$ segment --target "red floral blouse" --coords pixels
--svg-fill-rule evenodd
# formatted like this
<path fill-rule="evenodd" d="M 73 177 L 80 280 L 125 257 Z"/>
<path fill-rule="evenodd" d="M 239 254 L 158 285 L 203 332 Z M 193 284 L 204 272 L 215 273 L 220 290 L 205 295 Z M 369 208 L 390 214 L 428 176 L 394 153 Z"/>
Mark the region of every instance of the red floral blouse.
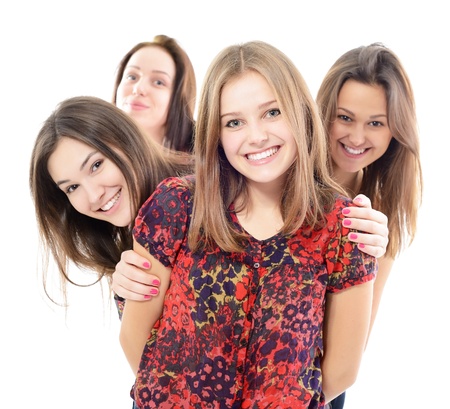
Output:
<path fill-rule="evenodd" d="M 376 270 L 376 260 L 359 251 L 347 238 L 349 230 L 341 225 L 341 209 L 351 205 L 350 200 L 338 196 L 324 228 L 311 231 L 301 229 L 291 236 L 278 234 L 266 240 L 257 240 L 250 236 L 243 253 L 224 252 L 218 247 L 206 252 L 193 253 L 186 244 L 193 203 L 191 192 L 179 178 L 169 178 L 162 182 L 140 210 L 133 229 L 134 238 L 164 265 L 172 268 L 171 284 L 166 294 L 162 316 L 153 329 L 144 349 L 138 373 L 131 395 L 139 408 L 210 408 L 219 409 L 242 408 L 323 408 L 324 402 L 321 385 L 321 358 L 323 354 L 322 329 L 326 292 L 335 292 L 374 279 Z M 229 216 L 236 229 L 243 231 L 231 206 Z"/>

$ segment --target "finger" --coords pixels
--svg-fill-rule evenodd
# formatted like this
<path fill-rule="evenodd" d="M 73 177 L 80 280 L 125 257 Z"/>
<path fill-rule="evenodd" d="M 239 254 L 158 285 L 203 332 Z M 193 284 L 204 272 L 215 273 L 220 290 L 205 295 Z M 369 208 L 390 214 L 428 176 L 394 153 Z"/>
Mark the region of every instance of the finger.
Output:
<path fill-rule="evenodd" d="M 388 220 L 387 216 L 383 213 L 379 211 L 370 208 L 356 207 L 349 207 L 344 209 L 343 210 L 343 214 L 348 218 L 352 218 L 365 219 L 369 221 L 374 221 L 380 224 L 386 225 L 388 224 Z"/>
<path fill-rule="evenodd" d="M 138 269 L 134 268 L 137 271 L 129 271 L 127 275 L 117 271 L 114 272 L 112 278 L 112 289 L 120 296 L 127 299 L 132 295 L 136 294 L 142 296 L 153 296 L 159 293 L 160 280 L 155 276 L 143 272 Z"/>
<path fill-rule="evenodd" d="M 151 267 L 151 263 L 150 261 L 133 250 L 128 250 L 121 253 L 121 262 L 134 265 L 137 267 L 146 269 L 150 269 Z"/>
<path fill-rule="evenodd" d="M 359 194 L 353 199 L 353 203 L 357 205 L 357 206 L 361 206 L 367 208 L 371 208 L 371 200 L 366 196 L 362 194 Z"/>
<path fill-rule="evenodd" d="M 350 241 L 357 243 L 360 250 L 377 258 L 381 257 L 385 254 L 388 241 L 386 237 L 376 235 L 372 234 L 366 234 L 355 232 L 350 232 L 348 237 Z"/>
<path fill-rule="evenodd" d="M 367 245 L 376 246 L 383 248 L 385 248 L 386 247 L 388 242 L 387 237 L 375 234 L 368 234 L 357 232 L 350 232 L 348 236 L 350 241 Z"/>
<path fill-rule="evenodd" d="M 129 289 L 119 286 L 113 286 L 113 291 L 118 295 L 123 298 L 127 300 L 138 301 L 146 301 L 159 294 L 159 289 L 155 287 L 147 287 L 144 292 L 139 291 L 133 291 Z"/>
<path fill-rule="evenodd" d="M 347 218 L 343 220 L 344 226 L 365 233 L 377 235 L 384 237 L 387 240 L 389 232 L 387 225 L 371 220 L 362 219 L 354 218 Z"/>
<path fill-rule="evenodd" d="M 376 258 L 379 258 L 385 255 L 385 250 L 382 248 L 378 246 L 365 245 L 363 244 L 358 244 L 358 248 L 363 252 L 367 254 Z"/>

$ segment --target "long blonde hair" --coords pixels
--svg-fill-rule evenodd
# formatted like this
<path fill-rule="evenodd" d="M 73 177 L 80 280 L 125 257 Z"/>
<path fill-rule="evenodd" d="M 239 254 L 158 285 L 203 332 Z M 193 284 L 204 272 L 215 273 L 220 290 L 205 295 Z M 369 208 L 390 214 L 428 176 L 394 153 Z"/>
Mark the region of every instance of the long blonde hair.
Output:
<path fill-rule="evenodd" d="M 199 102 L 195 144 L 195 168 L 196 180 L 193 215 L 189 236 L 189 245 L 195 249 L 215 243 L 226 251 L 240 251 L 245 237 L 240 233 L 234 230 L 227 216 L 229 206 L 239 196 L 246 194 L 245 178 L 230 165 L 220 144 L 220 98 L 223 87 L 229 80 L 250 70 L 258 73 L 264 77 L 272 88 L 283 115 L 295 137 L 298 149 L 297 158 L 289 170 L 280 205 L 284 222 L 282 232 L 288 234 L 296 230 L 305 222 L 312 228 L 322 221 L 326 210 L 334 200 L 333 194 L 340 189 L 329 174 L 326 137 L 316 105 L 303 78 L 291 60 L 282 52 L 269 44 L 259 41 L 254 41 L 228 47 L 218 54 L 209 67 L 203 84 Z"/>

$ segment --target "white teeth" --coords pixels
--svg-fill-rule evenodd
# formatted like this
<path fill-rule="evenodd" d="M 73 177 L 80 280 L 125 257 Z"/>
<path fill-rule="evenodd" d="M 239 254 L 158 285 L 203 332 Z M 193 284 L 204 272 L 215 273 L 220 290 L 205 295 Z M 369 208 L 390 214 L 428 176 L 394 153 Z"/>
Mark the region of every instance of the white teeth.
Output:
<path fill-rule="evenodd" d="M 248 154 L 247 157 L 250 160 L 254 161 L 264 159 L 273 155 L 278 151 L 278 148 L 271 148 L 267 150 L 266 151 L 254 154 Z"/>
<path fill-rule="evenodd" d="M 118 191 L 116 195 L 100 209 L 103 211 L 107 211 L 110 210 L 120 197 L 121 191 Z"/>
<path fill-rule="evenodd" d="M 365 152 L 366 149 L 358 149 L 350 148 L 349 146 L 345 145 L 343 145 L 345 150 L 349 153 L 352 154 L 356 155 L 361 154 L 364 152 Z"/>

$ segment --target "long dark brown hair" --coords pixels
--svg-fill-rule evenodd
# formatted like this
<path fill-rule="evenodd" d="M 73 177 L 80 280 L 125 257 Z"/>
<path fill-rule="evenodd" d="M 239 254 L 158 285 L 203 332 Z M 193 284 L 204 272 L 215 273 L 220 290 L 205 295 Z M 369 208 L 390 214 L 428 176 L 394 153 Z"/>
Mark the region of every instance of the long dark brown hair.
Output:
<path fill-rule="evenodd" d="M 171 151 L 145 138 L 129 116 L 110 103 L 94 97 L 74 97 L 61 102 L 43 124 L 36 139 L 31 158 L 29 181 L 32 198 L 34 202 L 38 227 L 48 266 L 48 255 L 52 255 L 62 278 L 63 294 L 67 282 L 77 284 L 70 278 L 68 265 L 70 261 L 79 268 L 95 271 L 99 281 L 103 276 L 110 277 L 123 251 L 132 248 L 131 226 L 117 227 L 107 222 L 86 216 L 76 211 L 63 191 L 56 186 L 48 171 L 48 160 L 56 148 L 61 138 L 71 138 L 93 147 L 117 165 L 123 174 L 130 192 L 132 211 L 134 215 L 144 201 L 149 197 L 159 182 L 168 177 L 190 173 L 192 164 L 190 155 Z M 44 274 L 44 287 L 48 296 L 46 286 L 46 274 Z"/>

